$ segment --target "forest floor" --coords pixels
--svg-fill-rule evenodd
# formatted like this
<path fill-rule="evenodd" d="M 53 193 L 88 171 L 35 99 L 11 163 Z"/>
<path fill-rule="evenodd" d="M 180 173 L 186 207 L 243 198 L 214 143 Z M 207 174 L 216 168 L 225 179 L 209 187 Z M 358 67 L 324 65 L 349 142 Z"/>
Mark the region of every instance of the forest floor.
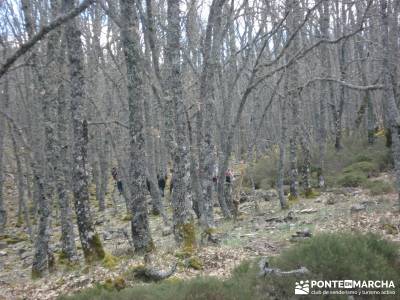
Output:
<path fill-rule="evenodd" d="M 174 277 L 186 279 L 200 275 L 216 276 L 222 278 L 229 276 L 232 269 L 244 260 L 256 257 L 277 255 L 285 248 L 297 242 L 292 236 L 299 230 L 316 234 L 320 232 L 347 231 L 373 232 L 394 241 L 400 242 L 400 217 L 396 193 L 372 196 L 365 190 L 358 188 L 338 188 L 329 190 L 312 199 L 300 199 L 291 205 L 289 210 L 281 211 L 278 199 L 267 201 L 259 199 L 259 208 L 257 212 L 253 201 L 248 201 L 240 204 L 240 213 L 237 221 L 225 221 L 216 207 L 216 214 L 217 236 L 219 241 L 218 245 L 199 245 L 197 256 L 203 265 L 201 270 L 196 270 L 183 263 L 179 264 Z M 112 254 L 112 263 L 106 262 L 86 266 L 81 258 L 81 264 L 73 267 L 57 264 L 57 270 L 44 278 L 35 280 L 31 279 L 32 246 L 22 228 L 16 228 L 16 217 L 10 216 L 7 231 L 7 242 L 0 240 L 0 299 L 54 299 L 59 295 L 63 295 L 101 283 L 108 279 L 117 277 L 133 267 L 143 263 L 143 258 L 129 254 L 131 248 L 127 239 L 122 231 L 130 232 L 130 222 L 126 219 L 125 206 L 121 201 L 116 212 L 108 198 L 107 210 L 102 213 L 96 212 L 94 217 L 97 230 L 101 235 L 107 252 Z M 153 264 L 162 269 L 168 269 L 177 259 L 173 235 L 163 235 L 165 229 L 160 217 L 151 216 L 150 222 L 153 238 L 157 248 Z M 55 252 L 59 251 L 60 226 L 56 221 L 52 226 L 52 242 L 56 241 Z M 15 198 L 12 186 L 8 186 L 9 203 L 7 208 L 15 211 L 16 204 L 10 201 Z M 379 180 L 393 181 L 393 175 L 386 173 L 381 173 Z M 77 237 L 77 245 L 81 244 Z M 290 217 L 286 218 L 291 210 Z"/>

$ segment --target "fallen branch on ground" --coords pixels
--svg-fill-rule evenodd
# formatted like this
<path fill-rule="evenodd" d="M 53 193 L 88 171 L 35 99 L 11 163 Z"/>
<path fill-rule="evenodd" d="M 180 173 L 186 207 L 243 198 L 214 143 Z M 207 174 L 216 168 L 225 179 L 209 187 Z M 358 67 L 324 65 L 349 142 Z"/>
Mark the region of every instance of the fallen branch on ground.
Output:
<path fill-rule="evenodd" d="M 283 271 L 279 269 L 275 268 L 270 268 L 268 262 L 266 258 L 264 258 L 260 260 L 259 265 L 260 271 L 258 275 L 261 277 L 270 276 L 276 276 L 280 277 L 289 276 L 296 276 L 301 275 L 308 274 L 311 272 L 305 267 L 301 267 L 298 269 L 287 271 Z"/>

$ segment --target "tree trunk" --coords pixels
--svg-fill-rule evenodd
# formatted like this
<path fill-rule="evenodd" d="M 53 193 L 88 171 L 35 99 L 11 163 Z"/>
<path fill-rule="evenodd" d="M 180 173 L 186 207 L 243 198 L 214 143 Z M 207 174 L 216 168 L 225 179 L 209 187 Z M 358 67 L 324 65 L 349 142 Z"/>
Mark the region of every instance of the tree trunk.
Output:
<path fill-rule="evenodd" d="M 7 222 L 7 213 L 5 209 L 4 200 L 3 188 L 4 160 L 4 144 L 5 130 L 6 120 L 4 116 L 0 115 L 0 236 L 4 234 L 5 227 Z M 8 79 L 7 74 L 3 81 L 3 93 L 1 93 L 1 97 L 0 108 L 6 112 L 8 111 L 9 100 L 8 83 Z M 3 55 L 5 58 L 7 50 L 3 50 Z M 6 47 L 3 48 L 6 49 Z"/>
<path fill-rule="evenodd" d="M 141 77 L 143 73 L 139 42 L 137 18 L 134 0 L 121 0 L 121 20 L 124 27 L 121 30 L 122 42 L 127 70 L 127 78 L 129 117 L 130 151 L 129 152 L 130 163 L 129 180 L 130 178 L 132 219 L 131 223 L 132 233 L 132 237 L 136 252 L 141 253 L 152 251 L 154 246 L 150 232 L 145 191 L 146 190 L 145 151 L 143 108 L 143 83 Z"/>
<path fill-rule="evenodd" d="M 56 182 L 56 188 L 60 210 L 61 236 L 61 243 L 62 257 L 69 261 L 74 262 L 77 258 L 77 253 L 75 241 L 75 237 L 72 220 L 72 214 L 69 195 L 67 177 L 70 172 L 69 165 L 68 149 L 67 106 L 66 100 L 67 96 L 66 88 L 63 80 L 59 80 L 56 85 L 58 87 L 54 105 L 56 105 L 56 129 L 57 133 L 54 146 L 56 160 L 56 165 L 54 174 Z M 58 72 L 63 73 L 65 65 L 65 54 L 66 42 L 63 37 L 57 53 L 58 56 L 56 60 L 57 64 L 55 68 Z M 52 9 L 56 10 L 57 6 L 55 4 Z M 60 34 L 59 32 L 54 34 Z"/>
<path fill-rule="evenodd" d="M 73 162 L 72 179 L 74 202 L 80 239 L 85 258 L 87 262 L 102 259 L 105 255 L 102 244 L 98 235 L 95 230 L 90 211 L 90 207 L 88 185 L 87 156 L 88 142 L 88 133 L 87 122 L 84 116 L 84 102 L 85 98 L 83 60 L 83 53 L 81 37 L 81 33 L 76 18 L 67 23 L 66 28 L 66 35 L 68 54 L 71 89 L 71 106 L 73 135 L 72 150 Z M 68 9 L 74 8 L 74 0 L 63 0 L 63 6 Z"/>
<path fill-rule="evenodd" d="M 184 250 L 190 252 L 194 250 L 196 246 L 195 230 L 193 217 L 191 212 L 192 200 L 192 195 L 190 183 L 190 164 L 189 145 L 186 133 L 185 110 L 181 78 L 181 56 L 180 52 L 181 46 L 180 39 L 181 37 L 179 0 L 168 0 L 168 8 L 167 12 L 168 18 L 167 41 L 166 60 L 168 64 L 169 71 L 168 102 L 170 115 L 167 117 L 173 117 L 174 121 L 175 137 L 171 136 L 169 141 L 172 146 L 172 153 L 174 165 L 174 189 L 172 202 L 173 212 L 174 233 L 176 242 L 183 246 Z"/>

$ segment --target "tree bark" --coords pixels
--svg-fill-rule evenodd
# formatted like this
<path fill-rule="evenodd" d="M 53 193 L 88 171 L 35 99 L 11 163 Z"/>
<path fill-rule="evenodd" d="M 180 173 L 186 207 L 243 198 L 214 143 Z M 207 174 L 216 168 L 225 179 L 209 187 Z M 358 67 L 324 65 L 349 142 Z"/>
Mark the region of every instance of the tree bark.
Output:
<path fill-rule="evenodd" d="M 170 136 L 169 141 L 172 145 L 172 153 L 174 165 L 173 183 L 174 187 L 172 203 L 173 211 L 173 221 L 175 238 L 178 244 L 182 245 L 186 251 L 193 251 L 196 246 L 195 230 L 193 217 L 191 212 L 192 200 L 192 196 L 190 180 L 190 167 L 189 144 L 186 134 L 185 107 L 183 99 L 181 76 L 181 56 L 180 51 L 181 47 L 180 38 L 181 40 L 180 13 L 179 0 L 168 0 L 168 7 L 167 12 L 168 18 L 167 41 L 166 60 L 168 64 L 169 78 L 168 95 L 169 117 L 173 117 L 174 121 L 175 136 Z"/>
<path fill-rule="evenodd" d="M 73 162 L 72 179 L 75 210 L 76 214 L 80 239 L 85 258 L 87 262 L 102 259 L 105 254 L 99 236 L 96 232 L 92 219 L 89 200 L 87 163 L 88 135 L 87 121 L 84 116 L 84 101 L 85 101 L 83 53 L 81 37 L 81 33 L 76 18 L 67 23 L 66 28 L 66 38 L 68 54 L 69 68 L 71 88 L 71 107 L 73 135 L 72 150 Z M 64 7 L 68 9 L 73 9 L 74 5 L 74 0 L 63 0 Z"/>
<path fill-rule="evenodd" d="M 129 123 L 130 145 L 129 155 L 130 161 L 129 181 L 131 190 L 131 207 L 132 219 L 131 224 L 133 241 L 136 253 L 144 253 L 154 250 L 154 246 L 150 232 L 145 191 L 146 190 L 145 151 L 143 108 L 143 83 L 141 77 L 143 74 L 143 68 L 140 55 L 140 48 L 138 32 L 138 23 L 134 0 L 120 0 L 121 8 L 121 22 L 124 26 L 121 30 L 122 43 L 127 70 L 128 103 L 129 107 Z"/>

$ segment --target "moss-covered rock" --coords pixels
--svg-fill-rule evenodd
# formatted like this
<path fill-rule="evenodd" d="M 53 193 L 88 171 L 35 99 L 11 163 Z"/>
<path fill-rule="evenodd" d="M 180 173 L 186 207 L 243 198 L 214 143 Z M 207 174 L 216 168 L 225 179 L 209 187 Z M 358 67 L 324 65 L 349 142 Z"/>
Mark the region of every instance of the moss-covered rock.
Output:
<path fill-rule="evenodd" d="M 197 256 L 193 256 L 188 259 L 188 266 L 193 269 L 198 270 L 202 270 L 203 268 L 203 264 L 202 260 L 198 257 Z"/>
<path fill-rule="evenodd" d="M 125 221 L 131 221 L 132 219 L 132 215 L 131 214 L 127 214 L 120 220 Z"/>
<path fill-rule="evenodd" d="M 113 287 L 117 290 L 119 291 L 120 290 L 124 289 L 126 287 L 126 283 L 125 279 L 121 276 L 117 276 L 114 280 L 113 283 Z"/>

